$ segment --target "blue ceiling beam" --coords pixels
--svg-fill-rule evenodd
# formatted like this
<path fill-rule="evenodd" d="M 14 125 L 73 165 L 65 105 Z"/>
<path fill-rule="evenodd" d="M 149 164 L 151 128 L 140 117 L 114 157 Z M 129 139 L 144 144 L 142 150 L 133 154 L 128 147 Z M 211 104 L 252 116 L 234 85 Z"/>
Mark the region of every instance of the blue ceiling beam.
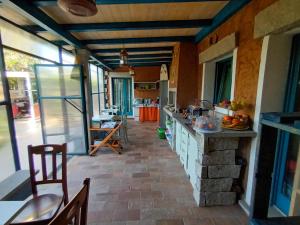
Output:
<path fill-rule="evenodd" d="M 119 44 L 128 44 L 147 43 L 166 42 L 177 42 L 194 41 L 194 36 L 171 36 L 167 37 L 156 37 L 136 38 L 128 38 L 108 39 L 98 39 L 84 40 L 80 41 L 84 44 L 100 44 L 104 45 Z"/>
<path fill-rule="evenodd" d="M 252 0 L 231 0 L 218 14 L 214 17 L 212 25 L 208 27 L 201 29 L 201 31 L 199 31 L 195 38 L 195 42 L 197 43 L 204 39 L 207 36 L 217 28 L 228 19 L 232 16 L 238 11 L 251 1 Z"/>
<path fill-rule="evenodd" d="M 95 23 L 73 24 L 61 24 L 62 28 L 70 32 L 84 32 L 107 31 L 111 31 L 144 30 L 163 29 L 186 28 L 197 28 L 210 26 L 212 23 L 212 19 L 200 19 L 196 20 L 185 20 L 163 21 L 154 21 L 132 22 L 121 22 L 99 23 Z M 23 26 L 33 32 L 42 32 L 47 30 L 39 26 L 35 25 Z"/>
<path fill-rule="evenodd" d="M 58 24 L 51 18 L 41 10 L 31 3 L 31 1 L 17 0 L 1 0 L 4 4 L 8 5 L 22 15 L 23 15 L 28 18 L 32 21 L 45 29 L 62 37 L 63 41 L 78 48 L 86 48 L 84 44 L 67 31 L 66 31 Z M 100 62 L 98 62 L 108 69 L 111 69 L 104 64 L 105 63 Z"/>
<path fill-rule="evenodd" d="M 227 0 L 96 0 L 96 4 L 99 5 L 119 4 L 149 4 L 168 3 L 177 3 L 196 2 L 204 2 L 223 1 L 229 1 Z M 57 4 L 57 0 L 32 0 L 32 2 L 36 5 L 40 7 L 47 6 L 52 6 Z"/>
<path fill-rule="evenodd" d="M 171 46 L 167 47 L 149 47 L 131 48 L 126 48 L 126 51 L 130 54 L 132 52 L 145 52 L 145 53 L 142 54 L 146 54 L 146 52 L 150 52 L 161 51 L 173 51 L 173 47 Z M 90 51 L 93 53 L 121 53 L 119 52 L 123 49 L 119 48 L 116 48 L 112 49 L 96 49 Z"/>
<path fill-rule="evenodd" d="M 137 59 L 146 58 L 172 58 L 172 53 L 163 53 L 161 54 L 141 54 L 133 55 L 129 55 L 129 59 L 135 59 L 139 58 Z M 110 56 L 106 56 L 98 57 L 100 59 L 105 61 L 106 60 L 115 60 L 113 59 L 119 60 L 120 58 L 120 56 L 118 55 L 114 55 Z"/>

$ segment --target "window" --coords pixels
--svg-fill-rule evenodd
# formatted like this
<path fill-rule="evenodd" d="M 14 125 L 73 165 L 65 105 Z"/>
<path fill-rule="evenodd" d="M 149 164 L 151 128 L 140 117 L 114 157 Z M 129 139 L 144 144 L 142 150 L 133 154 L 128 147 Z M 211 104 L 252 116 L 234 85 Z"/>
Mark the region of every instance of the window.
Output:
<path fill-rule="evenodd" d="M 75 57 L 74 55 L 70 53 L 65 51 L 64 49 L 62 52 L 62 58 L 63 64 L 75 64 Z"/>
<path fill-rule="evenodd" d="M 105 101 L 106 95 L 106 94 L 104 86 L 104 73 L 103 69 L 102 69 L 98 67 L 98 72 L 99 82 L 100 98 L 100 110 L 105 109 L 105 105 L 106 99 Z"/>
<path fill-rule="evenodd" d="M 100 114 L 101 110 L 105 108 L 105 101 L 104 82 L 103 71 L 101 68 L 97 67 L 94 65 L 90 64 L 90 72 L 91 90 L 93 115 L 95 115 Z"/>
<path fill-rule="evenodd" d="M 220 103 L 221 101 L 226 100 L 230 100 L 231 98 L 232 75 L 232 57 L 216 62 L 216 72 L 215 76 L 214 93 L 214 98 L 213 100 L 214 104 Z"/>
<path fill-rule="evenodd" d="M 19 165 L 15 165 L 13 150 L 13 147 L 11 143 L 11 136 L 13 131 L 10 129 L 9 124 L 10 122 L 8 116 L 12 111 L 9 111 L 10 107 L 8 99 L 6 99 L 6 94 L 8 91 L 7 79 L 4 76 L 4 67 L 3 52 L 1 48 L 1 42 L 0 45 L 0 182 L 15 172 L 16 167 L 18 169 Z"/>
<path fill-rule="evenodd" d="M 91 87 L 92 105 L 92 109 L 93 115 L 97 115 L 100 114 L 100 110 L 99 105 L 100 105 L 99 90 L 99 84 L 97 72 L 97 67 L 94 65 L 90 64 L 90 73 Z"/>
<path fill-rule="evenodd" d="M 54 62 L 59 62 L 58 47 L 46 41 L 41 39 L 38 37 L 12 25 L 7 22 L 0 19 L 0 26 L 1 30 L 2 44 L 7 47 L 22 51 L 48 60 Z"/>

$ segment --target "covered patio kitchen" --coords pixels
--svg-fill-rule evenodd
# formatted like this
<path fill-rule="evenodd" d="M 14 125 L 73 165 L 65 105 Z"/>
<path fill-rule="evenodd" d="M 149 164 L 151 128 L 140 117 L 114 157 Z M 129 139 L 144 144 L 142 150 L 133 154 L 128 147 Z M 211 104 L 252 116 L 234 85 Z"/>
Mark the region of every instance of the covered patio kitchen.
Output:
<path fill-rule="evenodd" d="M 0 225 L 65 225 L 69 224 L 96 225 L 288 225 L 300 224 L 300 100 L 299 96 L 300 72 L 300 1 L 295 0 L 66 0 L 0 0 Z"/>

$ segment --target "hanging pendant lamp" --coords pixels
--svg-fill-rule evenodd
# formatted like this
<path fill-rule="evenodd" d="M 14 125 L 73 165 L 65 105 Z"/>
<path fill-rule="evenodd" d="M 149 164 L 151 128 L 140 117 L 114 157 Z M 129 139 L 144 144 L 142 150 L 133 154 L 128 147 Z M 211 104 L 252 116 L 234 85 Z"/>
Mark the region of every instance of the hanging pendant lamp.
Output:
<path fill-rule="evenodd" d="M 124 49 L 122 49 L 120 53 L 120 66 L 123 66 L 128 65 L 128 54 L 126 50 Z"/>
<path fill-rule="evenodd" d="M 58 0 L 58 6 L 65 11 L 77 16 L 88 17 L 88 16 L 92 16 L 96 14 L 98 10 L 97 9 L 95 0 Z"/>

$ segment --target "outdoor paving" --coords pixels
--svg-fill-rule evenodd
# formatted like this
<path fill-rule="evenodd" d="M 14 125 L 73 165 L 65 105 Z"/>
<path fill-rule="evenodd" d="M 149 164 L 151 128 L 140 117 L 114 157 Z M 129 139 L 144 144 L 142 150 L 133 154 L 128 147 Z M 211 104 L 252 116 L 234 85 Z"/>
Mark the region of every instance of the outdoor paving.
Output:
<path fill-rule="evenodd" d="M 110 151 L 98 152 L 95 157 L 85 156 L 75 157 L 68 163 L 68 179 L 70 194 L 71 197 L 81 186 L 82 182 L 85 177 L 91 177 L 91 184 L 89 201 L 88 224 L 93 225 L 210 225 L 247 225 L 247 216 L 238 205 L 222 207 L 209 207 L 203 208 L 197 207 L 192 195 L 192 187 L 178 158 L 175 152 L 172 152 L 167 142 L 157 138 L 155 130 L 158 124 L 154 123 L 144 123 L 140 124 L 130 120 L 128 129 L 129 143 L 125 148 L 123 154 L 119 155 Z"/>

